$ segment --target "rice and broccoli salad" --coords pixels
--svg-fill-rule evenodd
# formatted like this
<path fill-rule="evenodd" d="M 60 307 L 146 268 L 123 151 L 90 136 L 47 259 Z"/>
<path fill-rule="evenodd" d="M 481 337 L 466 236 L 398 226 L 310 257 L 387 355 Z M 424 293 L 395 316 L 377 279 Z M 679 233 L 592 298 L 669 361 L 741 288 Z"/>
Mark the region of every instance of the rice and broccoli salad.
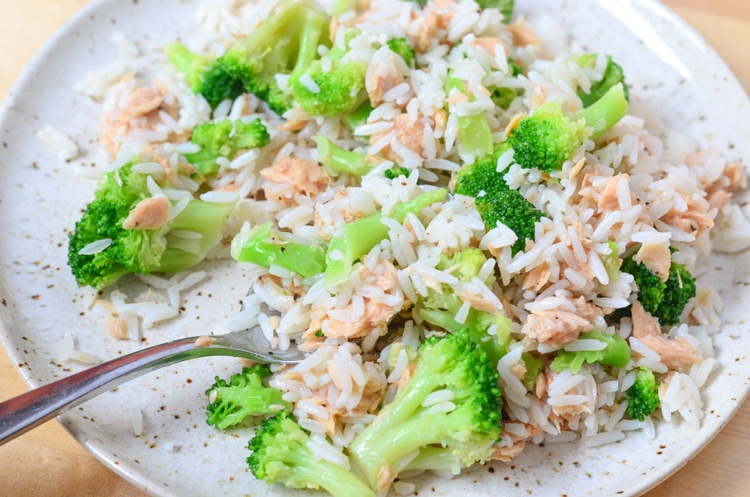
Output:
<path fill-rule="evenodd" d="M 711 338 L 720 329 L 718 293 L 701 283 L 701 271 L 715 244 L 731 248 L 731 240 L 712 240 L 712 227 L 735 214 L 731 192 L 746 186 L 742 165 L 666 130 L 657 122 L 633 114 L 626 71 L 609 55 L 571 47 L 547 54 L 541 34 L 507 0 L 347 1 L 280 0 L 272 2 L 213 2 L 196 6 L 197 28 L 183 40 L 164 40 L 157 50 L 142 53 L 121 36 L 114 39 L 130 56 L 86 77 L 77 88 L 103 103 L 101 145 L 110 158 L 91 200 L 69 239 L 69 264 L 78 285 L 99 290 L 112 312 L 106 326 L 119 338 L 133 337 L 158 321 L 179 318 L 180 292 L 206 278 L 205 259 L 230 258 L 250 277 L 242 309 L 223 325 L 227 332 L 259 326 L 275 349 L 298 347 L 307 353 L 298 365 L 248 365 L 207 389 L 207 422 L 219 430 L 256 426 L 248 451 L 248 467 L 258 479 L 295 488 L 320 488 L 337 497 L 379 495 L 413 490 L 407 477 L 427 470 L 454 476 L 471 465 L 510 461 L 528 445 L 581 439 L 588 447 L 619 441 L 636 429 L 652 438 L 661 421 L 699 425 L 704 411 L 700 390 L 717 366 Z M 114 283 L 131 274 L 167 296 L 161 302 L 127 302 Z"/>

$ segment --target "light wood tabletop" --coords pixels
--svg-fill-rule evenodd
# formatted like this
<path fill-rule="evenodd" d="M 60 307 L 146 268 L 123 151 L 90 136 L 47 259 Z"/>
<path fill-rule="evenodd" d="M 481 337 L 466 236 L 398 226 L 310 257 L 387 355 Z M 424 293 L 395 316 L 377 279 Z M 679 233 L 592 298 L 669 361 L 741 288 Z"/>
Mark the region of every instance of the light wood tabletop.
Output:
<path fill-rule="evenodd" d="M 110 471 L 85 450 L 55 421 L 51 421 L 0 447 L 0 494 L 9 497 L 47 496 L 68 497 L 108 496 L 113 497 L 146 497 L 143 493 Z M 750 496 L 750 475 L 746 469 L 750 464 L 750 403 L 746 403 L 718 436 L 698 455 L 682 469 L 649 493 L 646 497 L 661 497 L 674 496 L 687 497 L 712 495 L 726 497 Z M 0 101 L 4 98 L 19 73 L 36 51 L 64 21 L 85 4 L 88 0 L 0 0 L 0 45 L 4 52 L 0 60 Z M 745 55 L 750 44 L 750 2 L 743 0 L 665 0 L 666 4 L 691 25 L 716 49 L 735 73 L 746 90 L 750 92 L 750 62 Z M 4 352 L 0 350 L 0 400 L 5 400 L 28 389 Z"/>

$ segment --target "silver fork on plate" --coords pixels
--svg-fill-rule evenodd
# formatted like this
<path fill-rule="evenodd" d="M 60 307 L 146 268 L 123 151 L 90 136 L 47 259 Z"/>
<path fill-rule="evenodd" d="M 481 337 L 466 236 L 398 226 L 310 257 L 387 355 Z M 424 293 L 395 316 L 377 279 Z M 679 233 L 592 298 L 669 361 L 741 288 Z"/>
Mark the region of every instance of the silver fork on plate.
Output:
<path fill-rule="evenodd" d="M 272 350 L 259 327 L 220 335 L 183 338 L 146 348 L 96 365 L 82 371 L 42 386 L 0 404 L 0 445 L 13 439 L 27 431 L 75 406 L 131 379 L 176 363 L 196 358 L 210 356 L 232 356 L 245 358 L 260 363 L 276 363 L 291 364 L 299 362 L 305 354 L 293 345 L 286 351 Z"/>

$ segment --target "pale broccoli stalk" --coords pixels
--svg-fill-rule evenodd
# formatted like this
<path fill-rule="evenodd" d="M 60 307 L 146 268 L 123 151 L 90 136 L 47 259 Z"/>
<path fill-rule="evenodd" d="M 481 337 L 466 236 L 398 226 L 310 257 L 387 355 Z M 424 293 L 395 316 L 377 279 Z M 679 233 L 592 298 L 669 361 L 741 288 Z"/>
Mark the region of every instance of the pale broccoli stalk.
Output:
<path fill-rule="evenodd" d="M 493 140 L 491 130 L 486 116 L 484 112 L 480 112 L 472 115 L 462 115 L 457 117 L 458 139 L 459 148 L 463 153 L 468 154 L 478 159 L 493 152 Z M 468 90 L 464 81 L 458 78 L 452 72 L 449 73 L 445 83 L 445 88 L 446 96 L 449 97 L 457 92 L 462 93 L 471 101 L 475 100 L 473 94 Z"/>
<path fill-rule="evenodd" d="M 364 217 L 343 225 L 336 231 L 328 246 L 326 258 L 325 282 L 328 287 L 339 285 L 348 279 L 352 266 L 356 260 L 365 255 L 388 235 L 388 227 L 381 221 L 385 216 L 380 210 Z M 448 192 L 444 189 L 435 189 L 423 193 L 417 197 L 404 203 L 396 205 L 388 216 L 401 224 L 409 213 L 417 214 L 423 209 L 435 203 L 442 203 L 445 199 Z"/>
<path fill-rule="evenodd" d="M 304 277 L 309 277 L 325 272 L 325 250 L 321 245 L 295 242 L 285 239 L 285 233 L 271 229 L 271 221 L 249 229 L 241 231 L 232 241 L 230 252 L 232 257 L 239 262 L 252 263 L 267 268 L 275 265 L 294 272 Z"/>
<path fill-rule="evenodd" d="M 344 149 L 336 144 L 324 135 L 320 134 L 316 138 L 318 158 L 318 162 L 321 163 L 329 174 L 336 175 L 344 173 L 356 176 L 361 176 L 367 173 L 373 168 L 386 159 L 380 157 L 359 152 L 351 151 Z"/>
<path fill-rule="evenodd" d="M 563 350 L 558 352 L 550 366 L 553 371 L 559 372 L 568 369 L 575 374 L 579 371 L 584 363 L 592 364 L 597 363 L 617 367 L 626 367 L 630 358 L 630 348 L 627 342 L 617 334 L 610 334 L 597 330 L 580 334 L 579 339 L 592 339 L 597 340 L 605 344 L 604 348 L 600 350 L 570 351 Z"/>

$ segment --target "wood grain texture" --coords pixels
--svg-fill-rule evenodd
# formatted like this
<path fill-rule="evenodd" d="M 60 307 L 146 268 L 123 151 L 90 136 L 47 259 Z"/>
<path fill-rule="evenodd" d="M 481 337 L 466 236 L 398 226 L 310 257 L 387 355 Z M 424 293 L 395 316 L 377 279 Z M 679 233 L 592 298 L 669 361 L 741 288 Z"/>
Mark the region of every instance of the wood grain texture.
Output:
<path fill-rule="evenodd" d="M 143 497 L 147 496 L 103 466 L 80 445 L 54 420 L 0 447 L 0 493 L 6 497 L 21 497 L 53 495 L 57 497 L 91 497 L 105 495 L 111 497 Z M 648 493 L 646 497 L 701 497 L 705 496 L 750 497 L 750 484 L 746 469 L 750 464 L 750 403 L 746 403 L 728 425 L 698 456 L 665 482 Z M 4 97 L 20 72 L 35 52 L 54 31 L 77 10 L 85 4 L 86 0 L 0 0 L 0 47 L 5 47 L 0 62 L 0 100 Z M 666 4 L 685 20 L 713 46 L 739 78 L 746 90 L 750 90 L 750 63 L 745 56 L 746 50 L 737 48 L 750 46 L 750 2 L 743 0 L 665 0 Z M 0 352 L 0 401 L 24 392 L 27 388 L 4 352 Z"/>

